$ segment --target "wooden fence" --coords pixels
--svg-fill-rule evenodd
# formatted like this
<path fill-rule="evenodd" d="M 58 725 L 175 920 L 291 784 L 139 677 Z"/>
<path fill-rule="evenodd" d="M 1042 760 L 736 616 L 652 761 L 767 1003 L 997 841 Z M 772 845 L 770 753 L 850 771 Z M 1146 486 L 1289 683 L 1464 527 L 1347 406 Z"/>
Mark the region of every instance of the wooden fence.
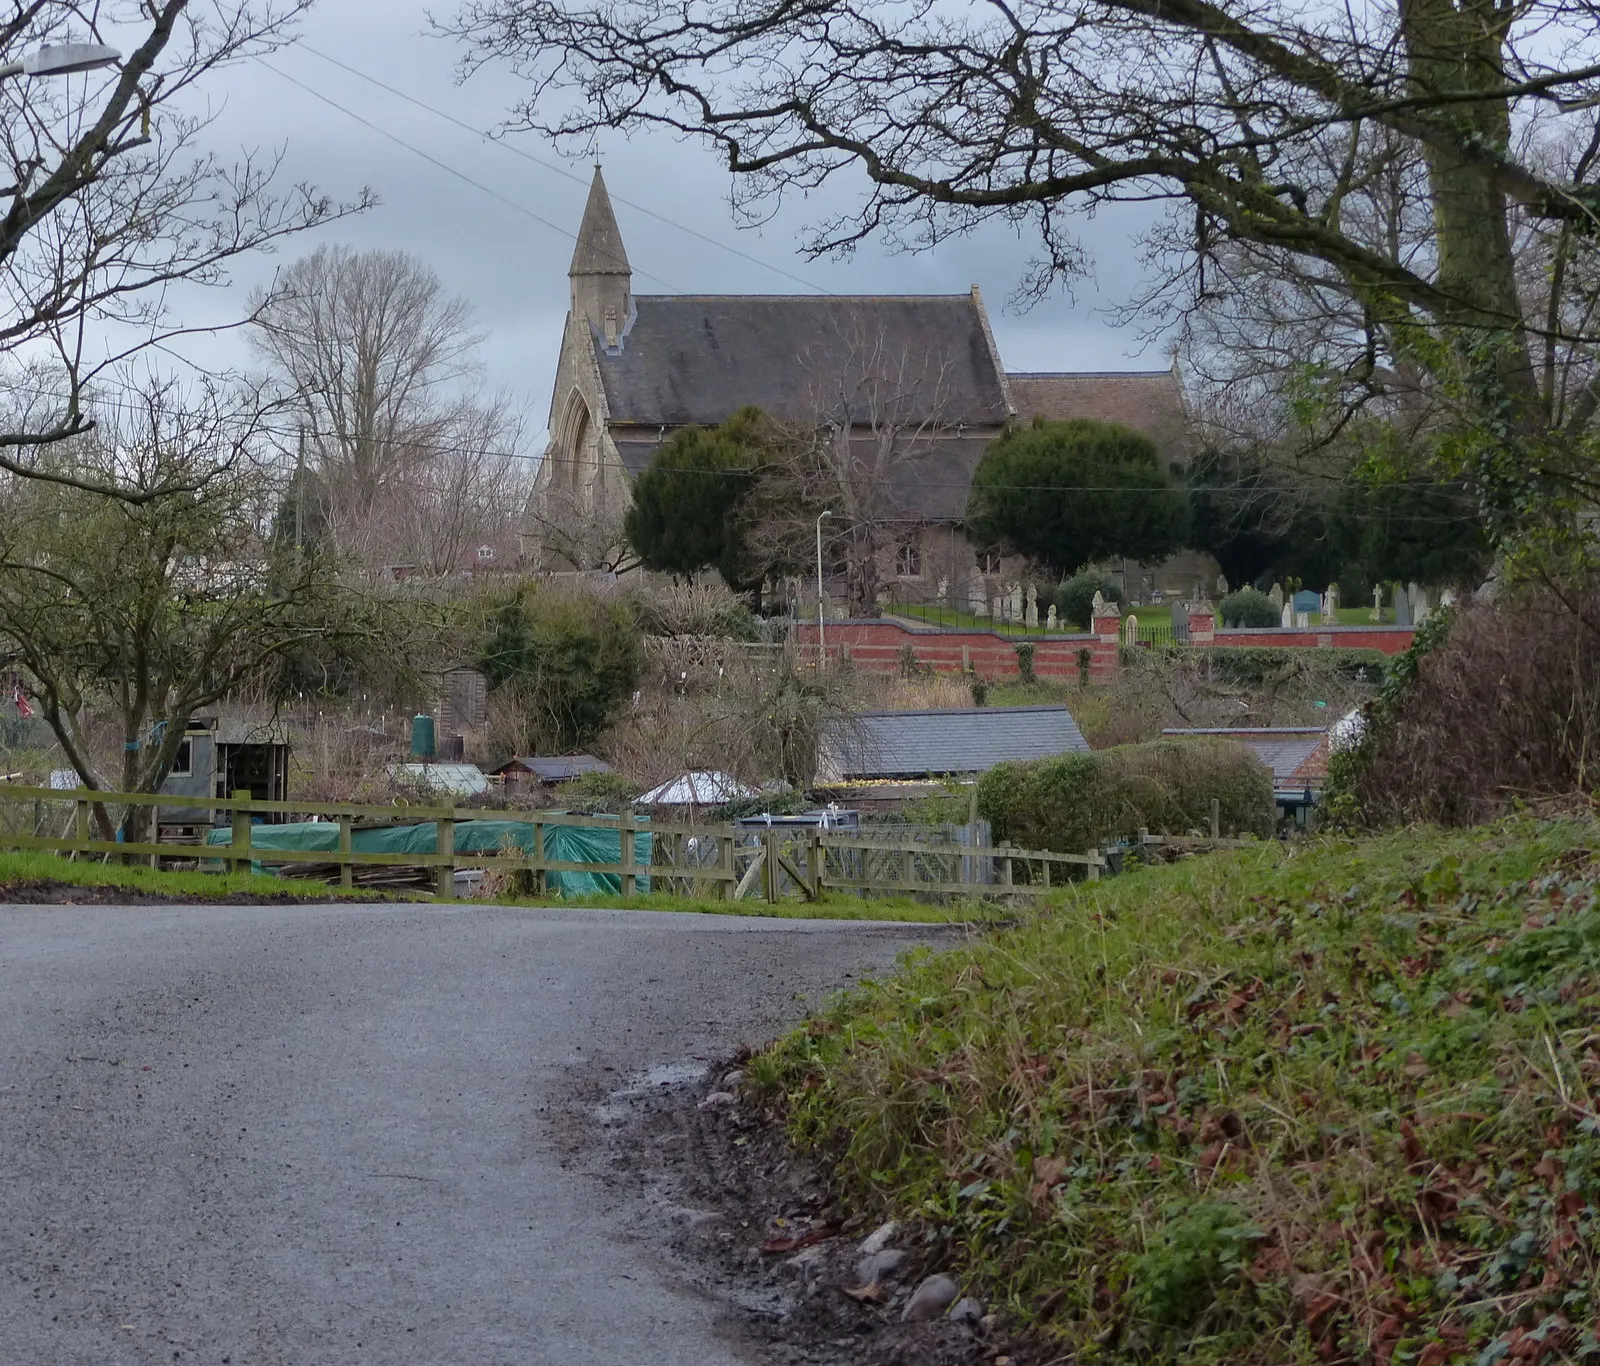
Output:
<path fill-rule="evenodd" d="M 774 902 L 794 895 L 813 901 L 829 890 L 950 897 L 1041 894 L 1079 876 L 1097 880 L 1108 865 L 1102 852 L 1060 853 L 996 846 L 939 845 L 788 826 L 758 827 L 551 814 L 531 811 L 264 801 L 238 791 L 229 799 L 49 789 L 0 784 L 0 808 L 32 805 L 31 834 L 15 829 L 16 819 L 0 820 L 0 848 L 129 858 L 215 861 L 242 872 L 257 863 L 293 872 L 297 865 L 323 865 L 345 887 L 355 886 L 358 869 L 432 869 L 435 894 L 452 896 L 458 867 L 529 874 L 534 895 L 544 894 L 549 873 L 581 873 L 616 876 L 623 896 L 631 896 L 646 877 L 654 889 L 723 900 L 759 896 Z M 195 811 L 195 824 L 208 825 L 217 811 L 228 813 L 229 842 L 202 846 L 96 839 L 91 818 L 95 804 Z M 337 850 L 257 849 L 252 838 L 255 815 L 292 816 L 338 824 Z M 615 830 L 620 836 L 617 862 L 576 862 L 546 856 L 546 831 L 556 826 Z M 508 821 L 531 827 L 531 849 L 518 845 L 488 853 L 457 851 L 454 826 L 465 820 Z M 430 824 L 436 827 L 433 852 L 358 852 L 351 847 L 356 828 Z M 71 835 L 39 834 L 41 827 L 54 827 L 70 807 Z M 640 862 L 639 835 L 649 835 L 650 853 Z"/>

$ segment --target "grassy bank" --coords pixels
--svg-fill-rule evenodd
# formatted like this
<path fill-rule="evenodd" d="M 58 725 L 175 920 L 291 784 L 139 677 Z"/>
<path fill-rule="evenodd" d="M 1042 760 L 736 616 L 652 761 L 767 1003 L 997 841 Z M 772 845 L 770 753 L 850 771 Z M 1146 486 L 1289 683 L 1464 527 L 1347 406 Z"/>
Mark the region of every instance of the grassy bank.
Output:
<path fill-rule="evenodd" d="M 258 899 L 265 902 L 288 900 L 434 900 L 405 894 L 342 890 L 322 882 L 264 876 L 164 870 L 66 859 L 50 853 L 0 853 L 0 903 L 21 889 L 56 885 L 99 890 L 119 888 L 146 898 L 170 898 L 177 901 Z M 771 905 L 756 899 L 735 902 L 654 894 L 633 897 L 599 896 L 569 899 L 497 897 L 493 904 L 535 907 L 562 906 L 731 915 L 937 923 L 997 922 L 1015 913 L 977 902 L 940 906 L 923 904 L 909 897 L 863 898 L 831 895 L 818 902 L 786 901 Z M 482 899 L 448 904 L 487 904 Z"/>
<path fill-rule="evenodd" d="M 155 870 L 147 866 L 111 864 L 64 858 L 48 852 L 0 852 L 0 901 L 4 901 L 8 890 L 57 884 L 87 888 L 123 888 L 142 895 L 187 900 L 257 896 L 266 901 L 290 899 L 326 899 L 331 890 L 324 884 L 259 875 L 189 871 Z M 355 893 L 351 899 L 375 899 L 372 893 Z"/>
<path fill-rule="evenodd" d="M 1600 832 L 1593 824 L 1520 822 L 1484 830 L 1213 856 L 1088 886 L 1021 926 L 946 954 L 924 954 L 893 980 L 860 989 L 756 1062 L 752 1076 L 785 1106 L 798 1141 L 835 1158 L 842 1186 L 862 1208 L 914 1220 L 973 1291 L 1035 1326 L 1074 1362 L 1415 1363 L 1600 1360 L 1600 1297 L 1600 1027 Z"/>

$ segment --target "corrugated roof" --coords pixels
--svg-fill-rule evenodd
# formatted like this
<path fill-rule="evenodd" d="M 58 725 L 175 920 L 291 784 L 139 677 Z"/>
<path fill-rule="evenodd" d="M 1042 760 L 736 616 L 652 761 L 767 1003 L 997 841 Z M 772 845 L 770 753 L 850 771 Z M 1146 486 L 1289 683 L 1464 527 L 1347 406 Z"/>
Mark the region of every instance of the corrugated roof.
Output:
<path fill-rule="evenodd" d="M 983 772 L 1004 761 L 1042 758 L 1090 750 L 1069 710 L 1063 706 L 1031 706 L 1023 707 L 864 712 L 857 717 L 856 735 L 836 734 L 830 749 L 833 766 L 841 779 L 912 777 Z"/>
<path fill-rule="evenodd" d="M 857 410 L 851 425 L 866 424 L 868 391 L 876 383 L 880 403 L 891 388 L 900 421 L 936 419 L 945 426 L 1003 424 L 1008 415 L 1004 391 L 975 298 L 963 296 L 759 296 L 709 295 L 633 296 L 636 314 L 620 351 L 611 355 L 597 343 L 595 352 L 612 423 L 653 427 L 719 423 L 743 406 L 754 405 L 783 420 L 810 422 L 834 418 L 845 394 Z"/>
<path fill-rule="evenodd" d="M 487 778 L 476 765 L 464 763 L 416 763 L 391 764 L 389 771 L 392 777 L 404 777 L 417 782 L 433 791 L 458 796 L 482 795 L 490 789 Z"/>
<path fill-rule="evenodd" d="M 1326 778 L 1330 734 L 1325 728 L 1303 727 L 1277 728 L 1224 728 L 1166 729 L 1162 735 L 1173 738 L 1201 735 L 1235 739 L 1251 748 L 1273 772 L 1274 788 L 1289 789 L 1320 788 Z"/>
<path fill-rule="evenodd" d="M 1053 373 L 1036 372 L 1008 373 L 1007 384 L 1017 411 L 1017 420 L 1026 424 L 1038 416 L 1055 421 L 1083 418 L 1122 424 L 1145 434 L 1169 455 L 1185 453 L 1188 423 L 1181 385 L 1171 370 L 1156 371 Z"/>

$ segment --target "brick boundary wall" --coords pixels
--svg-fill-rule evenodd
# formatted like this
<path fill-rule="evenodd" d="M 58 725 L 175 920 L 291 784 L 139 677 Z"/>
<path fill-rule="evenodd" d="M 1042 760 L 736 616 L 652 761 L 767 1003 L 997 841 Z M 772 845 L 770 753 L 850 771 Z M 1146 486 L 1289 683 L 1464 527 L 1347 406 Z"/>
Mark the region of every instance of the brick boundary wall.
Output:
<path fill-rule="evenodd" d="M 980 628 L 916 628 L 883 619 L 852 619 L 828 622 L 824 631 L 829 659 L 847 658 L 860 671 L 882 674 L 899 673 L 903 651 L 909 646 L 919 664 L 938 673 L 973 673 L 992 682 L 1019 678 L 1018 644 L 1034 645 L 1033 672 L 1040 679 L 1075 681 L 1080 675 L 1080 652 L 1088 650 L 1090 680 L 1109 679 L 1120 667 L 1121 613 L 1113 606 L 1095 619 L 1090 633 L 1015 638 Z M 1373 626 L 1220 629 L 1210 608 L 1202 606 L 1189 613 L 1190 645 L 1198 647 L 1374 649 L 1391 656 L 1405 651 L 1414 639 L 1413 627 Z M 816 650 L 817 623 L 801 621 L 792 628 L 792 639 L 803 649 Z"/>

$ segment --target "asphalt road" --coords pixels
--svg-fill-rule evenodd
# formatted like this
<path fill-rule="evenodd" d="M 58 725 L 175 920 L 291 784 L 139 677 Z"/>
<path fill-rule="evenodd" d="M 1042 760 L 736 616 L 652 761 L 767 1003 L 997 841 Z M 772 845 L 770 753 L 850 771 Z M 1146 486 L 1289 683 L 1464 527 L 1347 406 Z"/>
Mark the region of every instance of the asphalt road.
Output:
<path fill-rule="evenodd" d="M 924 930 L 643 913 L 353 906 L 241 908 L 0 907 L 0 1362 L 7 1366 L 129 1366 L 179 1361 L 239 1366 L 414 1363 L 711 1366 L 760 1360 L 716 1326 L 721 1316 L 629 1231 L 630 1210 L 574 1156 L 574 1108 L 642 1069 L 714 1056 L 770 1036 L 803 1011 L 801 1000 L 889 966 Z"/>

